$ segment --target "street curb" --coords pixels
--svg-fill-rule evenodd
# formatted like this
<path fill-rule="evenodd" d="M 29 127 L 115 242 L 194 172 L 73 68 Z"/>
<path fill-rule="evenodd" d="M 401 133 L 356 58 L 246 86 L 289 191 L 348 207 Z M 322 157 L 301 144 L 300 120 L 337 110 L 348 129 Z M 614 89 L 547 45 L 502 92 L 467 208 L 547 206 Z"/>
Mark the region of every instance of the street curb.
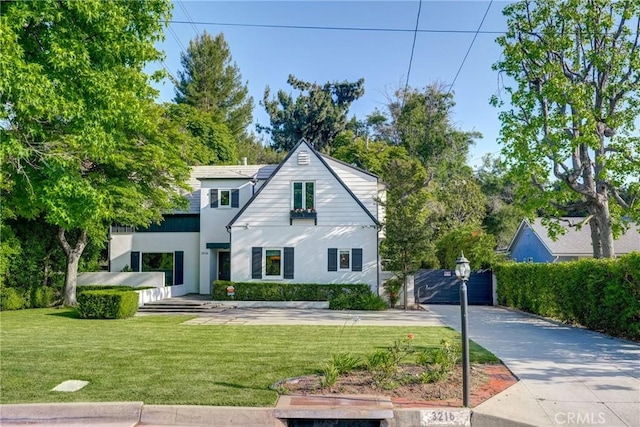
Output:
<path fill-rule="evenodd" d="M 111 424 L 120 423 L 124 425 L 135 425 L 139 422 L 143 408 L 143 402 L 81 402 L 77 403 L 37 404 L 16 404 L 0 405 L 0 425 L 17 424 L 79 424 Z"/>
<path fill-rule="evenodd" d="M 277 418 L 278 412 L 275 408 L 253 407 L 186 406 L 180 405 L 146 405 L 142 402 L 85 402 L 79 403 L 25 404 L 14 404 L 0 405 L 0 426 L 76 426 L 133 427 L 139 425 L 152 426 L 263 427 L 287 427 L 286 419 Z M 381 420 L 381 425 L 387 427 L 445 426 L 478 427 L 535 427 L 531 425 L 485 414 L 474 413 L 472 409 L 464 408 L 435 408 L 398 408 L 391 410 L 377 412 L 373 418 Z M 343 419 L 345 414 L 344 408 L 323 408 L 319 406 L 313 411 L 314 419 Z M 372 418 L 370 414 L 362 414 L 363 418 Z"/>

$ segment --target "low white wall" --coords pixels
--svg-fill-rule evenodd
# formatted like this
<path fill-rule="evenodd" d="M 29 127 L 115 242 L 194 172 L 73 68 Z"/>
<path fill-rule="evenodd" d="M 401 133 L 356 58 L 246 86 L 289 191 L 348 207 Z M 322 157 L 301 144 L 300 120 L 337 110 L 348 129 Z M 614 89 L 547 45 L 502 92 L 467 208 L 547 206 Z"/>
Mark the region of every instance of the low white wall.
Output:
<path fill-rule="evenodd" d="M 190 288 L 186 285 L 176 285 L 168 287 L 167 287 L 170 291 L 170 296 L 172 297 L 176 297 L 186 295 L 190 293 Z"/>
<path fill-rule="evenodd" d="M 122 286 L 129 286 L 134 288 L 151 286 L 152 288 L 136 291 L 138 294 L 138 306 L 140 307 L 147 303 L 157 301 L 168 298 L 186 295 L 189 291 L 187 285 L 181 285 L 165 287 L 164 283 L 165 275 L 161 272 L 97 272 L 95 273 L 79 273 L 77 282 L 78 286 L 89 285 Z"/>
<path fill-rule="evenodd" d="M 165 276 L 163 272 L 90 272 L 78 273 L 77 286 L 90 285 L 111 285 L 116 286 L 118 285 L 136 287 L 145 287 L 150 286 L 158 288 L 164 287 L 164 282 Z"/>
<path fill-rule="evenodd" d="M 157 301 L 167 298 L 171 298 L 171 287 L 164 287 L 158 288 L 145 289 L 137 291 L 138 295 L 138 307 L 142 306 L 146 303 Z"/>

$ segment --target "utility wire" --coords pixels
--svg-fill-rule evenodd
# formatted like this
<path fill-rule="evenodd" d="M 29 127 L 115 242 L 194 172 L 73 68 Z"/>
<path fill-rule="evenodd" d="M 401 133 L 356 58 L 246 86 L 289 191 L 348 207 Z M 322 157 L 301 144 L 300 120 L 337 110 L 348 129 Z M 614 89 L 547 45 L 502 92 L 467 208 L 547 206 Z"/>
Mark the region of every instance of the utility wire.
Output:
<path fill-rule="evenodd" d="M 178 37 L 177 35 L 171 26 L 168 26 L 168 29 L 179 46 L 182 52 L 186 52 L 187 50 L 184 45 Z"/>
<path fill-rule="evenodd" d="M 467 51 L 464 57 L 450 86 L 447 93 L 450 94 L 462 69 L 471 50 L 484 22 L 494 0 L 491 0 L 487 8 L 475 34 Z"/>
<path fill-rule="evenodd" d="M 405 100 L 409 82 L 413 59 L 414 55 L 415 47 L 417 36 L 420 17 L 421 12 L 422 0 L 420 0 L 417 15 L 415 28 L 414 32 L 410 58 L 408 68 L 405 85 L 402 97 L 402 103 L 401 110 L 404 106 Z"/>
<path fill-rule="evenodd" d="M 400 32 L 423 33 L 439 33 L 470 34 L 492 34 L 497 35 L 504 34 L 505 31 L 460 30 L 450 29 L 413 29 L 393 28 L 371 27 L 350 27 L 318 26 L 288 25 L 264 24 L 257 24 L 218 22 L 186 21 L 175 20 L 165 21 L 172 24 L 190 24 L 208 26 L 225 26 L 246 27 L 267 28 L 290 29 L 319 30 L 334 30 L 351 31 L 374 32 Z"/>
<path fill-rule="evenodd" d="M 184 1 L 176 1 L 182 10 L 185 16 L 187 17 L 188 21 L 191 25 L 194 30 L 196 36 L 198 36 L 200 32 L 197 27 L 193 21 L 193 19 L 184 5 Z"/>

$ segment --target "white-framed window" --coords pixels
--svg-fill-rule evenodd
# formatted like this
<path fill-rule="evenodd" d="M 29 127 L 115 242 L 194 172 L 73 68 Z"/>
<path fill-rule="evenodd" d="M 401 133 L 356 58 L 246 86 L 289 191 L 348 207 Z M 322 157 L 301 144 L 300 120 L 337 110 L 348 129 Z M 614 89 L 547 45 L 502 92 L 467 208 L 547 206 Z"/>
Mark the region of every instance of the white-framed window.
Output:
<path fill-rule="evenodd" d="M 315 210 L 315 181 L 294 181 L 292 184 L 292 210 L 303 209 L 307 210 L 311 209 Z"/>
<path fill-rule="evenodd" d="M 327 255 L 327 271 L 346 271 L 359 272 L 363 271 L 363 249 L 361 248 L 342 249 L 336 248 L 328 248 Z"/>
<path fill-rule="evenodd" d="M 239 189 L 226 189 L 210 188 L 210 208 L 239 208 Z"/>
<path fill-rule="evenodd" d="M 339 249 L 338 252 L 338 269 L 341 270 L 351 270 L 351 250 L 349 249 Z"/>
<path fill-rule="evenodd" d="M 219 193 L 218 197 L 219 203 L 219 207 L 222 208 L 227 207 L 227 208 L 231 207 L 231 190 L 229 189 L 218 189 Z"/>
<path fill-rule="evenodd" d="M 283 276 L 283 257 L 282 248 L 264 248 L 265 272 L 265 278 L 277 279 L 281 279 Z"/>

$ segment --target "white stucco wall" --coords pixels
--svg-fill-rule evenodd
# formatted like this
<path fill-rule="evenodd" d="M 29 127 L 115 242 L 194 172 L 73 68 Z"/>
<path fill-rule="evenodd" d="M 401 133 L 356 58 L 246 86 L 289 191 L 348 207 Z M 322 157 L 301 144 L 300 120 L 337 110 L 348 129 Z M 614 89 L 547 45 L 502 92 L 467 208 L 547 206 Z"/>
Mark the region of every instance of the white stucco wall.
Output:
<path fill-rule="evenodd" d="M 178 232 L 172 233 L 168 232 L 162 233 L 144 233 L 112 233 L 110 243 L 110 254 L 111 272 L 120 272 L 125 266 L 130 265 L 132 251 L 138 251 L 142 253 L 155 253 L 184 251 L 184 284 L 186 293 L 199 293 L 199 256 L 198 251 L 200 239 L 197 232 L 182 233 Z"/>
<path fill-rule="evenodd" d="M 378 218 L 379 213 L 377 199 L 379 196 L 377 178 L 371 175 L 348 166 L 342 163 L 327 157 L 323 157 L 327 163 L 354 194 L 364 205 L 371 213 L 374 217 Z"/>
<path fill-rule="evenodd" d="M 361 208 L 353 198 L 314 153 L 310 153 L 310 162 L 306 165 L 298 165 L 298 151 L 303 150 L 310 150 L 304 145 L 300 145 L 297 151 L 293 153 L 237 221 L 235 225 L 239 226 L 260 227 L 275 227 L 289 224 L 289 216 L 292 206 L 292 182 L 297 181 L 315 181 L 315 204 L 318 226 L 340 226 L 373 225 L 374 223 L 365 210 Z M 371 189 L 372 194 L 377 194 L 377 184 L 372 184 Z"/>
<path fill-rule="evenodd" d="M 375 227 L 352 226 L 335 227 L 306 225 L 289 225 L 287 219 L 287 225 L 278 227 L 233 227 L 232 232 L 231 281 L 258 281 L 251 278 L 251 247 L 294 248 L 294 279 L 286 279 L 274 280 L 292 283 L 367 283 L 373 291 L 377 291 L 378 270 L 377 253 L 377 231 Z M 348 271 L 328 271 L 328 248 L 346 249 L 359 248 L 363 249 L 363 272 Z M 270 280 L 263 277 L 262 281 Z"/>
<path fill-rule="evenodd" d="M 378 285 L 378 227 L 367 211 L 376 217 L 378 211 L 374 199 L 379 189 L 375 177 L 356 171 L 350 171 L 348 167 L 332 160 L 330 166 L 340 167 L 341 174 L 365 200 L 361 200 L 367 209 L 363 209 L 347 190 L 318 157 L 305 145 L 301 143 L 236 221 L 231 230 L 231 281 L 251 281 L 251 247 L 274 248 L 294 247 L 294 279 L 285 280 L 294 283 L 366 283 L 376 292 Z M 290 224 L 290 213 L 292 206 L 292 185 L 293 181 L 315 181 L 315 207 L 317 214 L 317 226 L 312 219 L 305 220 L 295 219 Z M 345 271 L 328 272 L 328 248 L 346 249 L 361 248 L 363 252 L 363 272 Z M 298 153 L 302 150 L 307 151 L 309 158 L 308 164 L 299 164 Z"/>
<path fill-rule="evenodd" d="M 129 286 L 136 288 L 139 287 L 146 287 L 150 286 L 160 288 L 165 286 L 165 275 L 161 272 L 118 272 L 84 272 L 78 274 L 77 283 L 78 286 L 91 285 Z"/>

